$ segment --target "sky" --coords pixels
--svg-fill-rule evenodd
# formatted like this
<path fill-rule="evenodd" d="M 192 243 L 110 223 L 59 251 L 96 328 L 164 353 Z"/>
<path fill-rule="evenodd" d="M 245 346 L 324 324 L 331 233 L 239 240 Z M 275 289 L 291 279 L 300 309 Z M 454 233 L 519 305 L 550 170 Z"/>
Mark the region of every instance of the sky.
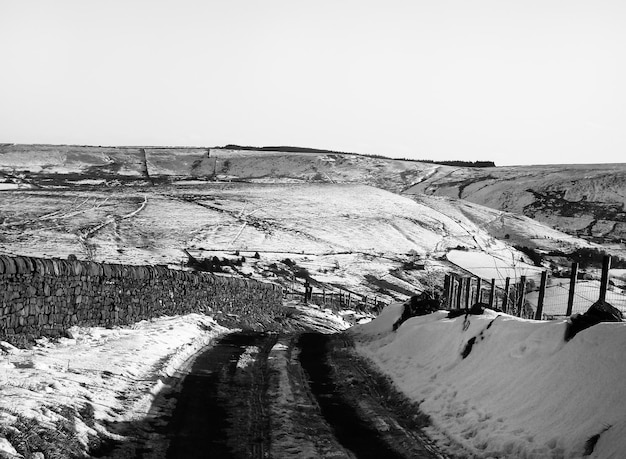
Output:
<path fill-rule="evenodd" d="M 0 0 L 0 142 L 107 145 L 292 145 L 416 159 L 453 160 L 493 160 L 498 165 L 526 164 L 626 162 L 626 3 L 622 0 L 383 0 L 289 0 L 149 0 L 54 0 Z"/>

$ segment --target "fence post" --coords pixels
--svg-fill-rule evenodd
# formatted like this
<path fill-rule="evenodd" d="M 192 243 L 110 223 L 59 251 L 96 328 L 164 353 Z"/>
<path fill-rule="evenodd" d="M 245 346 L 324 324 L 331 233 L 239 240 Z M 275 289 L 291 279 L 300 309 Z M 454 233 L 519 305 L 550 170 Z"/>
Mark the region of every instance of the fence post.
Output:
<path fill-rule="evenodd" d="M 454 304 L 456 296 L 456 292 L 455 288 L 456 284 L 456 279 L 454 275 L 451 275 L 450 286 L 450 298 L 448 304 L 448 308 L 451 309 L 454 307 Z"/>
<path fill-rule="evenodd" d="M 493 277 L 491 280 L 490 292 L 489 301 L 489 307 L 490 309 L 494 309 L 495 291 L 495 280 Z"/>
<path fill-rule="evenodd" d="M 578 263 L 574 262 L 572 265 L 571 270 L 570 285 L 568 299 L 567 307 L 566 316 L 570 316 L 572 313 L 573 306 L 576 286 L 578 274 Z"/>
<path fill-rule="evenodd" d="M 505 281 L 504 294 L 502 308 L 505 313 L 507 312 L 508 305 L 509 301 L 510 285 L 510 277 L 506 277 Z"/>
<path fill-rule="evenodd" d="M 611 257 L 607 255 L 603 260 L 602 273 L 600 285 L 600 294 L 599 301 L 605 302 L 606 298 L 606 294 L 608 287 L 609 277 L 609 273 L 611 262 Z"/>
<path fill-rule="evenodd" d="M 541 275 L 541 279 L 538 299 L 537 308 L 535 315 L 535 320 L 542 320 L 543 308 L 547 283 L 547 271 L 543 271 Z"/>
<path fill-rule="evenodd" d="M 526 280 L 526 276 L 522 276 L 520 277 L 520 281 L 519 288 L 520 288 L 517 307 L 518 307 L 518 317 L 522 317 L 522 314 L 525 300 Z"/>
<path fill-rule="evenodd" d="M 481 301 L 481 288 L 482 280 L 479 276 L 477 279 L 476 292 L 476 298 L 475 303 L 480 303 Z"/>
<path fill-rule="evenodd" d="M 465 309 L 467 309 L 469 308 L 471 289 L 472 279 L 471 277 L 466 279 L 467 282 L 465 294 Z"/>

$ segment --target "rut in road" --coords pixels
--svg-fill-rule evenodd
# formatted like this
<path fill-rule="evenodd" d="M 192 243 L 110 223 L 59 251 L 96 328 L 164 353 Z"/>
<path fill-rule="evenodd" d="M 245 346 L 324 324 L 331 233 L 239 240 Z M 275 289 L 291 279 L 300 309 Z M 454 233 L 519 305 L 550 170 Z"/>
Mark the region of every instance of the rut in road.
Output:
<path fill-rule="evenodd" d="M 268 353 L 276 341 L 276 335 L 250 332 L 228 334 L 214 346 L 196 358 L 190 372 L 183 380 L 182 389 L 176 396 L 176 407 L 164 434 L 171 439 L 166 458 L 248 457 L 263 458 L 268 447 L 269 431 L 269 419 L 265 409 L 266 403 L 263 399 L 266 392 L 264 370 L 259 367 L 265 364 Z"/>
<path fill-rule="evenodd" d="M 420 414 L 417 406 L 406 399 L 392 388 L 353 354 L 347 351 L 351 346 L 350 340 L 344 335 L 326 335 L 318 333 L 306 333 L 301 335 L 298 345 L 300 349 L 300 363 L 309 377 L 311 390 L 316 398 L 322 414 L 332 429 L 338 441 L 357 458 L 384 458 L 392 459 L 415 458 L 440 458 L 444 457 L 421 430 L 428 422 L 428 418 Z"/>
<path fill-rule="evenodd" d="M 158 395 L 145 419 L 134 423 L 119 423 L 109 426 L 111 430 L 125 437 L 125 441 L 106 444 L 91 453 L 93 457 L 105 457 L 111 459 L 158 459 L 243 458 L 262 459 L 268 457 L 270 436 L 267 394 L 267 357 L 277 339 L 277 334 L 248 331 L 229 333 L 194 357 L 183 377 L 171 378 L 168 384 L 172 389 L 164 390 Z"/>

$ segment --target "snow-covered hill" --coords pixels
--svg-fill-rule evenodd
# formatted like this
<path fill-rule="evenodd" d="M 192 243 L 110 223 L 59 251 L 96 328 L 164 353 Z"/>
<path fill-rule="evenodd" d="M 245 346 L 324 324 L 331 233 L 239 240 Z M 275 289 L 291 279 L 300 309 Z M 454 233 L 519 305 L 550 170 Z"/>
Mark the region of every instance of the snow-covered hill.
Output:
<path fill-rule="evenodd" d="M 626 239 L 626 164 L 604 164 L 600 165 L 551 165 L 472 169 L 441 166 L 422 182 L 406 190 L 407 194 L 420 193 L 458 198 L 492 208 L 527 216 L 571 234 L 579 234 L 605 241 L 617 241 Z"/>
<path fill-rule="evenodd" d="M 71 254 L 100 261 L 134 264 L 158 264 L 179 265 L 186 258 L 185 249 L 198 258 L 246 256 L 246 261 L 239 270 L 244 274 L 271 278 L 285 267 L 287 259 L 305 269 L 319 282 L 339 285 L 365 295 L 401 298 L 421 287 L 417 277 L 402 277 L 402 269 L 408 262 L 420 260 L 427 268 L 423 274 L 455 269 L 441 259 L 451 248 L 462 247 L 481 251 L 510 259 L 519 259 L 521 255 L 510 246 L 496 239 L 449 204 L 448 200 L 426 197 L 420 201 L 369 186 L 338 184 L 301 184 L 197 183 L 150 187 L 130 187 L 4 191 L 1 200 L 0 251 L 14 254 L 66 258 Z M 566 241 L 559 246 L 567 250 L 573 244 Z M 257 251 L 262 255 L 259 259 L 252 257 Z"/>
<path fill-rule="evenodd" d="M 91 178 L 105 177 L 110 178 L 146 177 L 164 175 L 193 177 L 210 175 L 214 169 L 208 160 L 208 148 L 128 147 L 115 147 L 60 145 L 2 145 L 0 149 L 0 172 L 20 174 L 27 176 L 38 175 L 50 176 L 57 175 L 69 180 L 78 179 L 80 175 Z"/>
<path fill-rule="evenodd" d="M 584 236 L 603 243 L 618 243 L 626 238 L 626 164 L 586 165 L 549 165 L 484 168 L 470 168 L 347 154 L 323 153 L 304 153 L 184 147 L 116 147 L 27 145 L 0 145 L 0 189 L 9 189 L 18 186 L 42 186 L 99 183 L 114 185 L 119 181 L 157 181 L 183 179 L 225 180 L 278 183 L 301 182 L 365 184 L 397 193 L 437 195 L 458 198 L 495 209 L 529 217 L 573 235 Z M 84 182 L 87 175 L 93 182 Z"/>
<path fill-rule="evenodd" d="M 225 269 L 235 274 L 271 280 L 290 288 L 309 274 L 317 288 L 340 288 L 386 300 L 399 300 L 441 281 L 442 273 L 458 269 L 446 257 L 461 265 L 464 258 L 491 258 L 523 266 L 512 244 L 569 252 L 578 247 L 600 247 L 551 228 L 528 217 L 458 199 L 459 184 L 437 188 L 436 183 L 465 179 L 460 194 L 480 197 L 492 207 L 527 212 L 534 205 L 525 189 L 539 182 L 540 168 L 458 169 L 430 164 L 347 155 L 164 148 L 41 147 L 4 145 L 0 149 L 0 253 L 66 258 L 72 253 L 79 258 L 131 264 L 164 264 L 180 267 L 188 252 L 199 259 L 228 258 L 240 263 Z M 618 388 L 626 375 L 620 352 L 624 345 L 622 325 L 604 324 L 585 331 L 568 343 L 563 343 L 564 321 L 530 322 L 505 315 L 448 319 L 441 313 L 406 321 L 394 334 L 390 328 L 402 311 L 400 304 L 389 306 L 375 322 L 356 331 L 361 352 L 370 357 L 433 418 L 435 434 L 455 452 L 483 457 L 581 457 L 588 440 L 597 439 L 593 457 L 619 457 L 624 445 L 624 404 Z M 33 365 L 48 375 L 69 371 L 76 362 L 65 362 L 65 351 L 79 349 L 79 362 L 92 362 L 90 343 L 105 344 L 110 332 L 88 330 L 74 342 L 64 342 L 44 359 L 7 359 L 8 369 L 30 379 L 18 387 L 20 396 L 31 391 L 62 396 L 89 380 L 51 376 L 47 379 L 29 371 Z M 548 167 L 540 193 L 562 193 L 580 204 L 620 198 L 620 166 L 587 169 Z M 193 343 L 202 344 L 198 332 L 203 324 L 219 333 L 224 332 L 206 318 L 191 317 L 157 321 L 157 326 L 138 325 L 137 332 L 111 331 L 132 343 L 137 339 L 174 356 L 182 342 L 157 339 L 162 328 L 191 330 Z M 599 228 L 600 220 L 573 206 L 572 227 L 593 217 L 597 222 L 589 228 Z M 583 199 L 572 180 L 597 187 Z M 466 359 L 460 354 L 474 336 L 475 344 Z M 109 391 L 98 400 L 106 407 L 115 391 Z M 145 388 L 129 388 L 126 397 L 143 393 Z M 622 230 L 619 222 L 612 220 L 614 232 Z M 493 187 L 479 191 L 479 183 Z M 554 223 L 564 216 L 556 212 Z M 26 353 L 10 350 L 22 358 Z"/>
<path fill-rule="evenodd" d="M 4 175 L 5 188 L 0 205 L 0 250 L 6 253 L 58 257 L 75 256 L 109 262 L 180 265 L 187 258 L 183 249 L 200 258 L 246 255 L 247 261 L 239 271 L 250 276 L 286 276 L 286 259 L 307 270 L 317 280 L 327 285 L 339 284 L 361 294 L 401 299 L 421 288 L 419 279 L 431 273 L 455 268 L 441 260 L 449 249 L 460 247 L 479 251 L 513 261 L 521 257 L 510 245 L 519 245 L 567 252 L 592 244 L 552 229 L 529 218 L 456 199 L 418 194 L 397 194 L 404 189 L 438 175 L 445 166 L 354 155 L 244 151 L 190 148 L 47 146 L 6 145 L 0 149 L 0 170 Z M 411 261 L 427 267 L 424 273 L 404 269 Z M 256 251 L 264 254 L 261 260 L 250 258 Z"/>

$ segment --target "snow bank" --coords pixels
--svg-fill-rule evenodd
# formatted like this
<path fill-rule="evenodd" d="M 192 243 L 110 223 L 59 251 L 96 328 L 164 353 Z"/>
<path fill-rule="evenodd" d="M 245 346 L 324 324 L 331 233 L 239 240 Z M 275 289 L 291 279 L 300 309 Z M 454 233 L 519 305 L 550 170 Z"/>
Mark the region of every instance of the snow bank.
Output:
<path fill-rule="evenodd" d="M 541 322 L 521 319 L 489 311 L 484 315 L 448 319 L 444 311 L 408 320 L 394 333 L 391 328 L 392 318 L 398 316 L 398 308 L 394 304 L 372 323 L 352 328 L 359 352 L 372 359 L 411 398 L 421 403 L 421 409 L 432 417 L 433 425 L 430 433 L 446 448 L 458 454 L 479 457 L 582 457 L 587 441 L 594 435 L 601 434 L 591 457 L 622 457 L 626 447 L 626 399 L 618 389 L 626 379 L 626 324 L 603 323 L 581 332 L 567 343 L 563 340 L 567 321 Z M 470 349 L 467 344 L 473 337 L 474 342 Z M 461 357 L 464 351 L 469 353 L 466 358 Z"/>
<path fill-rule="evenodd" d="M 18 349 L 6 343 L 0 344 L 0 413 L 20 414 L 51 426 L 59 417 L 57 407 L 68 406 L 78 409 L 87 405 L 92 407 L 97 430 L 104 430 L 100 423 L 130 421 L 146 416 L 154 399 L 167 377 L 175 374 L 188 359 L 229 329 L 220 326 L 210 317 L 199 314 L 189 314 L 184 316 L 164 317 L 139 322 L 131 326 L 107 329 L 102 327 L 75 327 L 71 329 L 72 339 L 64 338 L 55 343 L 43 338 L 32 350 Z M 89 435 L 97 436 L 97 432 L 83 424 L 78 433 L 86 448 Z"/>
<path fill-rule="evenodd" d="M 404 307 L 402 303 L 392 303 L 383 309 L 378 317 L 374 320 L 368 323 L 361 325 L 357 328 L 360 332 L 369 335 L 383 335 L 391 331 L 394 323 L 401 317 Z"/>

